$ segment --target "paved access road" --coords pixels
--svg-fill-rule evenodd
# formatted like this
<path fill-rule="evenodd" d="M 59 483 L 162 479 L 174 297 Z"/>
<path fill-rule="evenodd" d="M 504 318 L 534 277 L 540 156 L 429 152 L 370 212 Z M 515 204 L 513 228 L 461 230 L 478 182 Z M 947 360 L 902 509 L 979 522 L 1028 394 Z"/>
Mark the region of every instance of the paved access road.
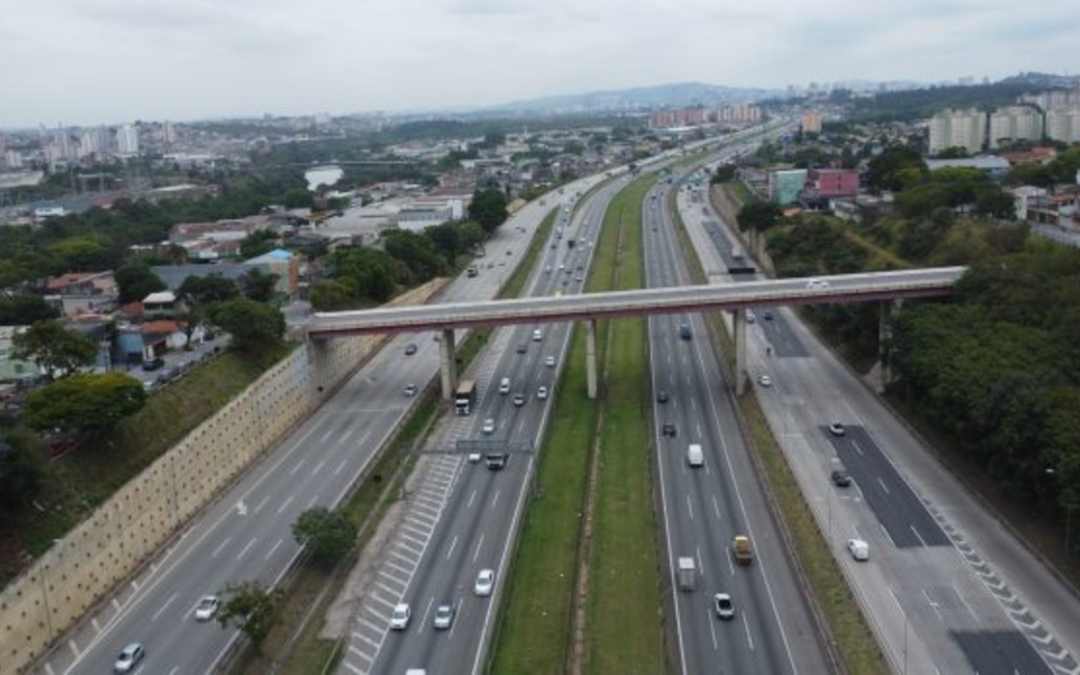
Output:
<path fill-rule="evenodd" d="M 731 389 L 725 381 L 704 324 L 698 313 L 650 318 L 649 330 L 654 399 L 655 439 L 666 545 L 669 593 L 678 651 L 675 657 L 682 673 L 825 673 L 831 670 L 794 574 L 760 488 L 734 410 Z M 668 191 L 678 189 L 677 176 L 674 184 L 660 183 L 646 199 L 644 237 L 647 281 L 650 288 L 690 283 L 675 230 L 666 210 Z M 693 557 L 699 577 L 694 591 L 680 590 L 674 570 L 678 557 Z M 750 566 L 736 566 L 731 550 L 735 535 L 749 535 L 756 553 Z M 735 617 L 727 620 L 717 618 L 712 602 L 715 593 L 729 593 L 735 606 Z M 688 444 L 701 444 L 705 460 L 699 469 L 688 464 Z M 680 324 L 692 326 L 689 339 L 682 337 Z M 675 436 L 663 433 L 664 424 L 674 424 Z"/>
<path fill-rule="evenodd" d="M 480 399 L 472 416 L 443 418 L 425 450 L 451 454 L 430 454 L 421 459 L 428 473 L 409 490 L 404 516 L 376 562 L 377 571 L 351 623 L 347 651 L 338 670 L 340 674 L 402 673 L 411 668 L 425 668 L 429 674 L 478 673 L 482 668 L 503 584 L 510 573 L 511 542 L 535 473 L 536 453 L 527 449 L 539 447 L 565 356 L 570 324 L 522 325 L 498 331 L 467 377 L 479 383 Z M 571 222 L 569 210 L 563 212 L 528 285 L 530 295 L 577 294 L 582 288 L 604 210 L 624 181 L 619 180 L 604 187 L 582 205 Z M 510 452 L 507 467 L 497 471 L 487 469 L 484 458 L 469 462 L 469 452 Z M 403 602 L 410 606 L 411 618 L 406 630 L 390 631 L 389 622 L 394 606 Z M 486 568 L 495 571 L 496 584 L 491 596 L 477 596 L 474 586 L 480 572 Z M 434 614 L 440 604 L 452 605 L 456 614 L 449 629 L 434 629 Z M 494 432 L 483 433 L 484 420 L 493 420 Z M 511 383 L 507 394 L 498 391 L 504 377 Z M 538 399 L 539 387 L 547 387 L 549 398 Z M 516 407 L 512 399 L 521 393 L 526 403 Z M 458 445 L 459 440 L 476 444 L 467 450 Z M 534 330 L 542 331 L 536 341 Z"/>
<path fill-rule="evenodd" d="M 173 675 L 210 673 L 236 638 L 236 631 L 222 630 L 213 622 L 195 622 L 193 615 L 198 599 L 239 581 L 257 580 L 268 584 L 278 582 L 300 552 L 289 531 L 298 514 L 313 506 L 334 507 L 365 470 L 378 449 L 417 399 L 403 395 L 405 385 L 412 382 L 423 388 L 431 384 L 438 369 L 438 346 L 429 334 L 400 335 L 368 363 L 321 408 L 232 487 L 200 517 L 144 573 L 122 588 L 80 629 L 68 636 L 41 667 L 48 673 L 108 673 L 122 646 L 135 641 L 143 643 L 147 654 L 140 672 Z M 501 228 L 488 245 L 489 254 L 479 277 L 454 280 L 439 299 L 447 303 L 492 298 L 520 260 L 532 233 L 554 203 L 545 208 L 532 204 Z M 416 342 L 419 352 L 406 357 L 405 344 Z"/>
<path fill-rule="evenodd" d="M 748 328 L 748 367 L 769 422 L 829 544 L 896 673 L 1080 673 L 1074 654 L 1080 645 L 1080 602 L 945 471 L 928 450 L 825 348 L 789 309 L 773 309 L 773 319 L 765 320 L 757 309 L 757 322 Z M 717 268 L 731 243 L 714 243 L 731 236 L 727 229 L 713 230 L 707 221 L 721 222 L 707 207 L 680 197 L 680 206 L 699 254 Z M 856 537 L 869 543 L 869 561 L 857 562 L 847 551 L 846 542 Z M 854 478 L 851 487 L 838 487 L 829 479 L 832 471 L 845 468 Z M 827 426 L 836 420 L 845 426 L 843 437 L 832 433 Z M 760 385 L 759 376 L 770 375 L 772 386 Z M 789 344 L 783 347 L 771 341 L 780 334 Z"/>

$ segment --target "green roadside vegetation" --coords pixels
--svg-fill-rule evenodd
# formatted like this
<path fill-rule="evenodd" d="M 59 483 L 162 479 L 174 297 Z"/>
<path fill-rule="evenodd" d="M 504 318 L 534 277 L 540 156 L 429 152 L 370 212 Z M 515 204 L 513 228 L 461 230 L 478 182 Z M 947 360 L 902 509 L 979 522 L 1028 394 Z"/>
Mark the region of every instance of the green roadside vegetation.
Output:
<path fill-rule="evenodd" d="M 849 588 L 813 517 L 798 485 L 769 427 L 752 388 L 748 394 L 738 399 L 738 409 L 749 431 L 751 448 L 757 455 L 770 491 L 784 519 L 783 526 L 787 529 L 796 548 L 797 562 L 809 584 L 811 600 L 825 617 L 827 631 L 848 672 L 864 674 L 885 674 L 889 670 L 878 645 L 857 603 L 852 602 Z M 728 374 L 734 372 L 734 344 L 720 314 L 706 315 L 711 334 L 719 343 L 721 360 Z M 677 210 L 675 216 L 679 238 L 693 283 L 707 283 L 703 269 Z"/>
<path fill-rule="evenodd" d="M 550 673 L 567 671 L 575 637 L 571 632 L 580 564 L 586 563 L 589 587 L 585 623 L 580 630 L 585 639 L 583 672 L 661 673 L 667 671 L 661 607 L 659 570 L 652 508 L 647 420 L 644 416 L 644 325 L 638 321 L 599 326 L 598 363 L 610 362 L 611 377 L 604 385 L 628 411 L 603 411 L 614 416 L 600 424 L 600 403 L 587 399 L 584 331 L 575 328 L 549 430 L 541 454 L 538 479 L 540 497 L 529 507 L 521 531 L 490 662 L 492 673 Z M 595 250 L 587 288 L 591 292 L 615 289 L 616 279 L 627 288 L 640 287 L 640 204 L 654 176 L 632 182 L 611 204 Z M 593 538 L 586 561 L 578 560 L 593 444 L 601 443 Z M 636 248 L 638 254 L 618 253 L 619 245 Z"/>
<path fill-rule="evenodd" d="M 421 444 L 442 408 L 437 391 L 431 390 L 407 421 L 370 473 L 368 478 L 340 508 L 362 531 L 352 554 L 332 572 L 312 564 L 304 564 L 289 587 L 278 620 L 265 645 L 276 645 L 277 649 L 264 648 L 264 654 L 247 653 L 236 665 L 232 672 L 254 675 L 266 672 L 273 666 L 283 675 L 305 675 L 332 671 L 341 656 L 342 642 L 318 637 L 325 613 L 345 583 L 347 572 L 357 561 L 360 553 L 396 495 L 394 491 L 399 483 L 395 478 L 409 469 L 401 464 L 408 448 Z M 542 221 L 521 263 L 500 292 L 499 297 L 518 297 L 524 288 L 553 226 L 557 212 L 553 210 Z M 457 352 L 461 370 L 468 367 L 484 347 L 492 329 L 478 329 L 471 332 Z"/>
<path fill-rule="evenodd" d="M 117 489 L 131 479 L 254 381 L 273 363 L 286 355 L 293 347 L 286 345 L 256 361 L 227 350 L 210 361 L 150 395 L 144 408 L 124 420 L 102 441 L 66 454 L 61 459 L 48 463 L 42 474 L 43 484 L 37 499 L 42 508 L 27 511 L 6 521 L 5 529 L 18 533 L 23 547 L 34 556 L 40 555 L 81 521 Z M 6 581 L 14 577 L 21 568 L 20 561 L 12 556 L 9 567 L 0 562 L 0 580 Z"/>
<path fill-rule="evenodd" d="M 597 331 L 604 345 L 600 353 L 604 387 L 603 410 L 599 441 L 601 445 L 597 475 L 593 536 L 589 549 L 586 633 L 588 639 L 584 672 L 657 674 L 670 671 L 664 637 L 664 619 L 656 515 L 653 508 L 648 356 L 646 322 L 643 318 L 605 322 Z M 641 203 L 656 177 L 637 180 L 619 194 L 606 214 L 598 264 L 589 284 L 592 292 L 602 285 L 609 291 L 645 288 Z"/>

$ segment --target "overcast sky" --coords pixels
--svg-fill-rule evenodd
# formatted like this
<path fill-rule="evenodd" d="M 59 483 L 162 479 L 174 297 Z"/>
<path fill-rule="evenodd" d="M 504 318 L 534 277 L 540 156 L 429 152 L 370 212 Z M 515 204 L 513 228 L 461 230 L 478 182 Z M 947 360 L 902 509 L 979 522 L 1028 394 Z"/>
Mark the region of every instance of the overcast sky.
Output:
<path fill-rule="evenodd" d="M 965 76 L 998 78 L 1024 71 L 1075 73 L 1080 12 L 1077 0 L 752 0 L 274 0 L 15 0 L 0 23 L 0 127 L 113 123 L 135 120 L 180 120 L 270 114 L 338 113 L 474 107 L 542 96 L 690 81 L 724 85 L 772 87 L 849 79 L 938 81 Z"/>

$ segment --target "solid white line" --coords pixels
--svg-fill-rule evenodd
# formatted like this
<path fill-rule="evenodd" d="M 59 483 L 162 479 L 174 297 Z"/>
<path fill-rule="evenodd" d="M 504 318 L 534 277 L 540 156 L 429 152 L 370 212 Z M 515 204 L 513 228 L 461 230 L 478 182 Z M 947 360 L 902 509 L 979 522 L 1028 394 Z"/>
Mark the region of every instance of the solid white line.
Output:
<path fill-rule="evenodd" d="M 754 644 L 749 625 L 746 619 L 745 613 L 741 614 L 743 621 L 750 649 L 753 650 L 754 648 Z"/>
<path fill-rule="evenodd" d="M 178 594 L 174 593 L 151 617 L 151 621 L 155 621 L 172 603 L 176 599 Z"/>
<path fill-rule="evenodd" d="M 237 556 L 237 561 L 241 560 L 247 552 L 256 542 L 256 538 L 252 538 L 244 548 L 240 552 Z"/>
<path fill-rule="evenodd" d="M 212 558 L 216 558 L 219 553 L 228 545 L 231 540 L 231 537 L 228 537 L 224 540 L 212 551 L 211 556 Z"/>
<path fill-rule="evenodd" d="M 712 618 L 710 609 L 706 609 L 707 621 L 709 625 L 713 647 L 714 651 L 718 651 L 718 642 L 715 629 L 715 622 Z"/>
<path fill-rule="evenodd" d="M 269 560 L 283 542 L 283 538 L 280 538 L 274 545 L 266 555 L 264 559 Z"/>

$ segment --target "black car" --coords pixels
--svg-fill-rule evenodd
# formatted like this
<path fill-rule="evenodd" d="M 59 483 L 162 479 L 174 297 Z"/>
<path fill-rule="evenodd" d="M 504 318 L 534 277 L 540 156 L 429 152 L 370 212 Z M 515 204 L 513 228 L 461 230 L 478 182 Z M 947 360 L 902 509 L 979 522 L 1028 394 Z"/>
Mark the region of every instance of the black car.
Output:
<path fill-rule="evenodd" d="M 839 487 L 847 487 L 851 485 L 852 479 L 846 470 L 836 470 L 831 473 L 831 479 L 834 484 Z"/>
<path fill-rule="evenodd" d="M 519 354 L 525 354 L 527 351 L 527 344 L 525 343 L 519 343 L 515 351 Z"/>
<path fill-rule="evenodd" d="M 508 453 L 488 453 L 485 457 L 485 463 L 488 469 L 494 471 L 502 470 L 506 465 L 509 457 Z"/>
<path fill-rule="evenodd" d="M 679 335 L 681 339 L 688 340 L 692 339 L 692 331 L 691 327 L 689 323 L 681 323 L 679 326 Z"/>
<path fill-rule="evenodd" d="M 677 430 L 675 424 L 671 422 L 665 422 L 662 426 L 662 435 L 674 438 L 677 436 Z"/>
<path fill-rule="evenodd" d="M 405 355 L 412 355 L 418 352 L 418 346 L 414 343 L 409 343 L 405 349 Z"/>
<path fill-rule="evenodd" d="M 155 357 L 153 358 L 144 360 L 142 365 L 143 371 L 153 371 L 162 368 L 165 364 L 164 359 L 160 357 Z"/>
<path fill-rule="evenodd" d="M 667 403 L 669 399 L 668 393 L 664 390 L 660 390 L 657 394 L 657 401 L 660 403 Z"/>

